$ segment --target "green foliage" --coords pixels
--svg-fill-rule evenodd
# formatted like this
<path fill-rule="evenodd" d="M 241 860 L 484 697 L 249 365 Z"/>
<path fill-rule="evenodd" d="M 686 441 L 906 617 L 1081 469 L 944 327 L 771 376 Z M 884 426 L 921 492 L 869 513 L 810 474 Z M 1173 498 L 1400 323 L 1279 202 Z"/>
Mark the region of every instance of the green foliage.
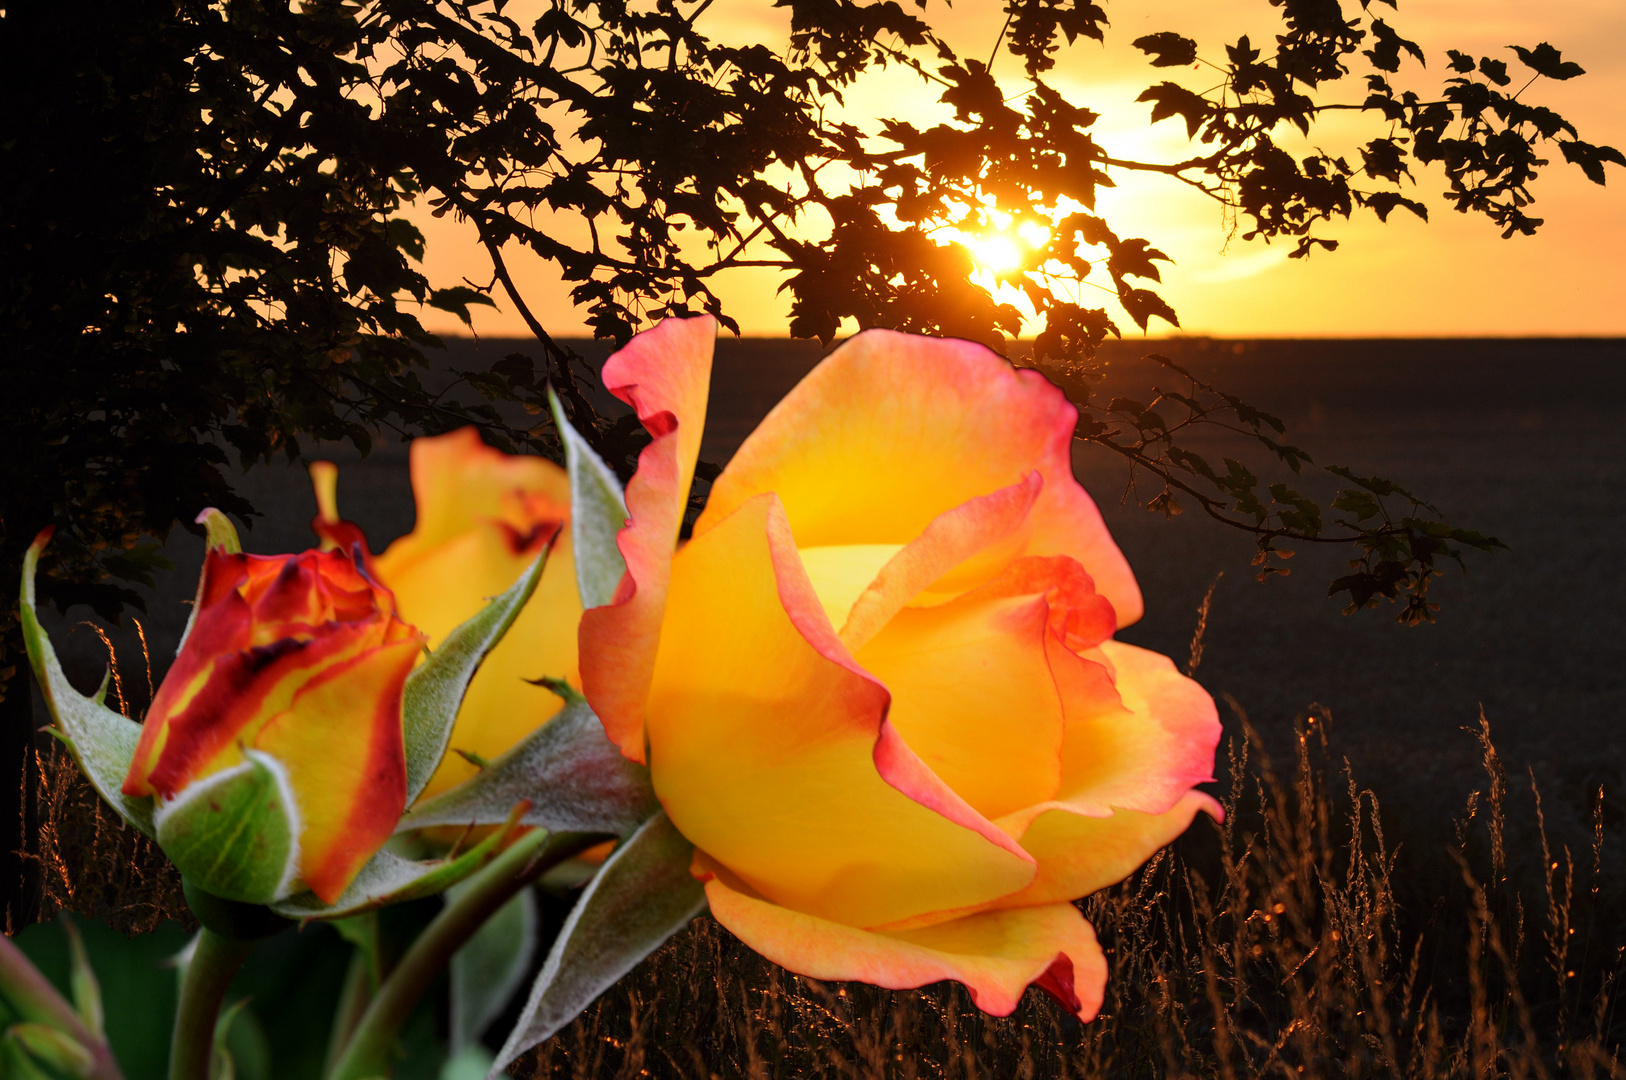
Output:
<path fill-rule="evenodd" d="M 106 1005 L 107 1040 L 125 1076 L 132 1079 L 165 1076 L 178 979 L 169 961 L 187 944 L 187 935 L 176 923 L 163 923 L 153 932 L 130 938 L 96 920 L 82 920 L 76 925 L 85 940 L 87 954 Z M 71 997 L 75 976 L 71 933 L 63 921 L 31 926 L 17 935 L 16 943 L 58 990 Z"/>

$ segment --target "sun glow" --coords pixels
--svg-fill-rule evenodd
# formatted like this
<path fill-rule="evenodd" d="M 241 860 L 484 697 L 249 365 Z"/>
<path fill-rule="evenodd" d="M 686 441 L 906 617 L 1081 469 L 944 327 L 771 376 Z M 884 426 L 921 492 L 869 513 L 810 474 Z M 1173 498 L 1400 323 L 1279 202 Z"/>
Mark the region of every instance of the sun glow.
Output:
<path fill-rule="evenodd" d="M 970 253 L 982 276 L 992 277 L 1018 269 L 1030 261 L 1031 253 L 1042 248 L 1050 239 L 1051 231 L 1040 222 L 1028 220 L 1012 228 L 1012 217 L 994 210 L 990 215 L 992 228 L 979 233 L 971 233 L 953 230 L 953 239 L 964 246 Z"/>
<path fill-rule="evenodd" d="M 970 251 L 979 268 L 996 273 L 1012 270 L 1021 265 L 1023 254 L 1014 238 L 1001 232 L 990 235 L 968 237 L 962 242 Z"/>

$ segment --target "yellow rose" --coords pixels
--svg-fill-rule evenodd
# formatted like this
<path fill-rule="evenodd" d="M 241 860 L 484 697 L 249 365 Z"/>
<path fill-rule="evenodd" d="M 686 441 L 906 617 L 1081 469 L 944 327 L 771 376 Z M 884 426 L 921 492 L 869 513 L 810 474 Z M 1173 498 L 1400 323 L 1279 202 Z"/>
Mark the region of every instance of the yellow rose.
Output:
<path fill-rule="evenodd" d="M 577 682 L 576 633 L 580 612 L 570 540 L 568 479 L 561 468 L 541 457 L 508 455 L 486 445 L 473 427 L 412 441 L 410 467 L 417 517 L 413 531 L 395 541 L 370 564 L 380 581 L 393 592 L 402 617 L 424 632 L 434 650 L 450 631 L 478 613 L 488 599 L 508 589 L 548 542 L 558 535 L 535 593 L 502 640 L 484 660 L 463 699 L 448 746 L 486 760 L 499 756 L 553 716 L 562 705 L 557 695 L 525 682 L 546 676 Z M 319 462 L 312 470 L 320 513 L 312 525 L 329 545 L 347 550 L 364 541 L 358 529 L 338 516 L 334 466 Z M 458 753 L 447 753 L 421 796 L 426 799 L 474 775 L 478 767 Z"/>
<path fill-rule="evenodd" d="M 686 545 L 676 545 L 703 427 L 715 324 L 700 319 L 666 321 L 611 358 L 603 377 L 655 436 L 625 492 L 630 520 L 617 541 L 629 567 L 614 602 L 582 616 L 580 663 L 585 694 L 626 756 L 649 763 L 656 793 L 674 824 L 698 847 L 694 863 L 716 919 L 759 953 L 799 974 L 906 988 L 950 978 L 965 984 L 982 1010 L 1007 1015 L 1033 983 L 1086 1019 L 1100 1007 L 1106 962 L 1074 900 L 1119 880 L 1217 804 L 1192 786 L 1209 779 L 1219 727 L 1211 698 L 1164 657 L 1111 639 L 1143 610 L 1135 578 L 1069 466 L 1076 411 L 1047 380 L 971 343 L 868 330 L 837 349 L 773 410 L 727 465 Z"/>

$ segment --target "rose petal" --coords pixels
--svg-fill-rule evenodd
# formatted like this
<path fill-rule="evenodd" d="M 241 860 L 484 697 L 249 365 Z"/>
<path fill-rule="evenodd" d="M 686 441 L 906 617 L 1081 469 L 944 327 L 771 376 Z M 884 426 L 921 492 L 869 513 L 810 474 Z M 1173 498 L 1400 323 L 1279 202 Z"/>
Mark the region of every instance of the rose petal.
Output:
<path fill-rule="evenodd" d="M 833 620 L 841 629 L 841 638 L 854 652 L 878 632 L 894 614 L 949 575 L 963 577 L 969 585 L 980 583 L 981 563 L 992 562 L 1004 563 L 1025 548 L 1030 536 L 1029 523 L 1031 510 L 1044 485 L 1038 472 L 1029 472 L 1017 483 L 985 496 L 970 499 L 933 519 L 920 534 L 899 550 L 879 571 L 842 620 Z M 997 572 L 997 565 L 985 572 Z"/>
<path fill-rule="evenodd" d="M 1122 880 L 1185 831 L 1199 810 L 1218 820 L 1224 813 L 1216 800 L 1199 791 L 1189 791 L 1166 812 L 1154 815 L 1120 810 L 1107 817 L 1086 816 L 1069 804 L 1052 801 L 1000 820 L 1000 824 L 1018 834 L 1023 845 L 1039 862 L 1039 875 L 1029 887 L 987 905 L 993 910 L 1076 900 Z"/>
<path fill-rule="evenodd" d="M 854 606 L 854 602 L 873 587 L 879 573 L 903 550 L 897 545 L 856 545 L 798 548 L 804 567 L 826 615 L 832 626 L 843 626 Z M 851 651 L 856 648 L 843 635 L 843 640 Z"/>
<path fill-rule="evenodd" d="M 965 984 L 978 1008 L 1000 1017 L 1014 1012 L 1027 986 L 1038 984 L 1085 1021 L 1095 1017 L 1104 995 L 1106 962 L 1089 924 L 1073 904 L 1061 903 L 976 914 L 916 930 L 876 932 L 846 925 L 781 906 L 753 895 L 702 853 L 696 858 L 696 875 L 704 880 L 713 917 L 752 949 L 782 967 L 815 979 L 859 981 L 890 989 L 910 989 L 949 979 Z"/>
<path fill-rule="evenodd" d="M 401 717 L 402 687 L 423 646 L 423 637 L 412 635 L 325 670 L 300 691 L 288 710 L 273 718 L 257 735 L 253 746 L 284 764 L 298 812 L 301 877 L 324 902 L 334 902 L 359 869 L 391 835 L 405 807 L 406 787 Z"/>
<path fill-rule="evenodd" d="M 777 502 L 770 494 L 753 499 L 683 548 L 672 564 L 666 619 L 649 694 L 648 742 L 656 792 L 679 831 L 737 873 L 762 895 L 819 916 L 859 925 L 887 923 L 928 912 L 979 904 L 1023 887 L 1033 874 L 1025 852 L 932 775 L 885 721 L 888 693 L 847 656 L 808 583 Z"/>
<path fill-rule="evenodd" d="M 654 441 L 641 452 L 637 470 L 624 492 L 630 520 L 616 541 L 628 567 L 613 604 L 585 612 L 579 629 L 584 690 L 609 735 L 627 757 L 640 762 L 644 757 L 644 709 L 661 634 L 670 566 L 690 488 L 704 424 L 716 323 L 711 318 L 669 319 L 636 336 L 607 362 L 602 375 L 607 389 L 633 406 Z"/>
<path fill-rule="evenodd" d="M 1046 655 L 1048 608 L 1041 597 L 985 597 L 973 595 L 933 608 L 907 608 L 897 613 L 855 658 L 893 694 L 890 721 L 909 746 L 952 789 L 985 817 L 995 818 L 1025 806 L 1054 798 L 1061 778 L 1060 757 L 1064 729 L 1062 707 Z"/>
<path fill-rule="evenodd" d="M 1222 732 L 1213 700 L 1198 683 L 1180 674 L 1164 654 L 1109 640 L 1082 658 L 1059 646 L 1051 649 L 1052 666 L 1067 709 L 1067 732 L 1062 752 L 1062 780 L 1058 799 L 1087 814 L 1104 815 L 1116 807 L 1160 815 L 1195 785 L 1213 780 L 1214 752 Z"/>
<path fill-rule="evenodd" d="M 711 527 L 753 495 L 770 491 L 780 494 L 798 544 L 910 543 L 938 516 L 970 500 L 1009 487 L 1037 468 L 1045 486 L 1033 509 L 1033 530 L 1025 554 L 1071 556 L 1084 565 L 1125 626 L 1139 617 L 1143 606 L 1133 576 L 1094 504 L 1072 476 L 1071 449 L 1077 411 L 1058 389 L 1033 370 L 1018 371 L 984 346 L 869 329 L 838 348 L 783 399 L 741 447 L 714 486 L 695 534 Z"/>
<path fill-rule="evenodd" d="M 409 452 L 411 478 L 417 516 L 412 532 L 391 544 L 377 560 L 379 574 L 389 583 L 409 577 L 413 563 L 469 530 L 477 522 L 494 528 L 505 522 L 522 541 L 532 516 L 513 500 L 516 491 L 540 497 L 560 508 L 569 508 L 569 480 L 556 464 L 538 456 L 505 454 L 484 443 L 475 427 L 469 426 L 438 436 L 414 439 Z M 530 559 L 522 557 L 498 592 L 510 585 Z M 455 622 L 440 631 L 443 635 Z"/>
<path fill-rule="evenodd" d="M 554 694 L 521 682 L 546 675 L 578 682 L 576 626 L 580 614 L 568 528 L 569 486 L 565 471 L 541 457 L 508 455 L 485 444 L 474 427 L 412 442 L 410 467 L 419 516 L 412 532 L 391 544 L 374 562 L 376 573 L 391 586 L 401 616 L 427 635 L 430 649 L 437 648 L 449 632 L 476 615 L 490 598 L 508 589 L 554 535 L 564 529 L 549 555 L 548 566 L 533 597 L 504 638 L 480 666 L 460 707 L 449 746 L 493 759 L 553 716 L 563 704 Z M 346 522 L 338 520 L 333 472 L 312 470 L 321 509 L 315 526 L 324 537 Z M 457 753 L 446 754 L 422 795 L 429 797 L 473 775 L 477 768 Z"/>
<path fill-rule="evenodd" d="M 328 624 L 310 640 L 287 638 L 262 648 L 246 648 L 250 624 L 248 604 L 238 595 L 230 595 L 211 608 L 201 611 L 186 644 L 156 695 L 140 737 L 123 790 L 126 795 L 173 795 L 193 781 L 242 763 L 239 743 L 252 740 L 260 727 L 290 706 L 296 694 L 320 673 L 382 643 L 387 629 L 384 616 L 370 622 Z"/>

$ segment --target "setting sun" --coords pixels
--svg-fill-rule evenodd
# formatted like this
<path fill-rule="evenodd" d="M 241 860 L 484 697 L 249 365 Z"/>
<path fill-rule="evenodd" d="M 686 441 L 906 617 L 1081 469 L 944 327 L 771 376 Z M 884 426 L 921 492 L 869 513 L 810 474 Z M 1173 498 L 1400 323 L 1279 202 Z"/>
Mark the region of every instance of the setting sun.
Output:
<path fill-rule="evenodd" d="M 1023 262 L 1023 254 L 1014 238 L 1002 232 L 989 235 L 968 237 L 962 241 L 970 251 L 979 268 L 996 273 L 1013 270 Z"/>
<path fill-rule="evenodd" d="M 952 238 L 968 249 L 981 272 L 990 276 L 1005 273 L 1021 266 L 1028 260 L 1030 253 L 1043 247 L 1050 239 L 1050 230 L 1037 221 L 1026 221 L 1012 229 L 1010 217 L 994 210 L 991 214 L 995 228 L 982 233 L 963 233 L 955 230 Z"/>

